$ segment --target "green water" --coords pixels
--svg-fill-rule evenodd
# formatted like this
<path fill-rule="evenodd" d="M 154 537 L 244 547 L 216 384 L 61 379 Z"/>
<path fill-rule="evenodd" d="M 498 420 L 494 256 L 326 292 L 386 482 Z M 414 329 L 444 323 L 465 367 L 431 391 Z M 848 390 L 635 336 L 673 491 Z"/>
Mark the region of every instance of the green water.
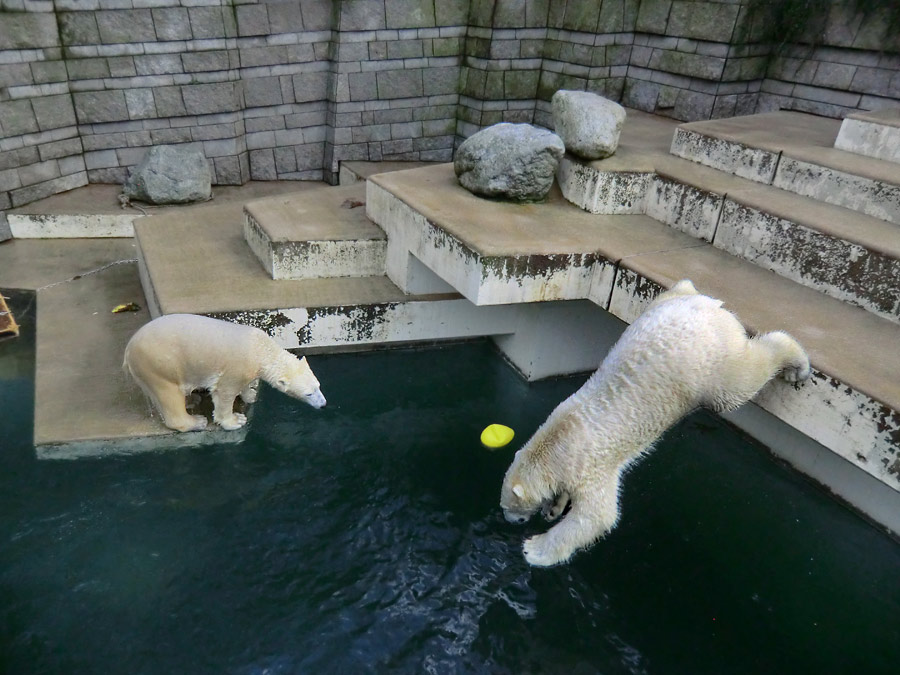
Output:
<path fill-rule="evenodd" d="M 0 344 L 0 408 L 3 412 L 0 461 L 0 672 L 7 673 L 664 673 L 896 673 L 900 657 L 900 547 L 715 418 L 699 412 L 676 427 L 624 481 L 622 523 L 609 537 L 562 568 L 530 569 L 520 554 L 521 539 L 545 526 L 536 520 L 523 527 L 505 523 L 498 505 L 500 483 L 513 451 L 584 377 L 527 385 L 484 342 L 438 349 L 310 357 L 330 405 L 319 412 L 265 388 L 245 444 L 67 462 L 37 462 L 30 445 L 33 386 L 31 378 L 33 315 L 26 315 L 23 339 Z M 518 432 L 511 448 L 489 453 L 478 444 L 478 434 L 489 422 L 505 422 Z"/>

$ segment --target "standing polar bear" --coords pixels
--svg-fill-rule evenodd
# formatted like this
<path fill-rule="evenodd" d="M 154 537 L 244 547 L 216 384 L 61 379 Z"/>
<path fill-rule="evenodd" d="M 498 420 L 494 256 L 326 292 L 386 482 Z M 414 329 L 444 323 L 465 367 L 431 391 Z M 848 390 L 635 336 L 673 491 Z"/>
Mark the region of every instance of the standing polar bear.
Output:
<path fill-rule="evenodd" d="M 718 412 L 733 409 L 749 400 L 779 371 L 788 382 L 804 381 L 811 374 L 808 356 L 795 339 L 780 330 L 749 339 L 735 315 L 724 309 L 721 301 L 699 294 L 690 281 L 684 280 L 659 296 L 625 332 L 590 379 L 576 392 L 560 404 L 526 444 L 517 453 L 503 480 L 500 503 L 507 521 L 524 523 L 540 508 L 548 520 L 556 519 L 571 504 L 568 514 L 547 532 L 524 541 L 525 560 L 535 566 L 550 566 L 567 561 L 574 552 L 595 542 L 615 526 L 619 516 L 618 495 L 622 473 L 671 425 L 700 405 Z"/>
<path fill-rule="evenodd" d="M 278 346 L 266 333 L 256 328 L 197 315 L 173 314 L 157 318 L 138 330 L 126 346 L 123 367 L 135 379 L 160 413 L 166 426 L 181 432 L 204 430 L 208 420 L 202 415 L 191 415 L 187 412 L 185 398 L 194 390 L 209 390 L 214 406 L 213 420 L 226 430 L 235 430 L 246 424 L 246 416 L 232 411 L 237 395 L 248 405 L 256 400 L 259 380 L 263 379 L 281 392 L 304 401 L 315 408 L 322 408 L 326 402 L 318 382 L 304 357 L 300 359 Z"/>

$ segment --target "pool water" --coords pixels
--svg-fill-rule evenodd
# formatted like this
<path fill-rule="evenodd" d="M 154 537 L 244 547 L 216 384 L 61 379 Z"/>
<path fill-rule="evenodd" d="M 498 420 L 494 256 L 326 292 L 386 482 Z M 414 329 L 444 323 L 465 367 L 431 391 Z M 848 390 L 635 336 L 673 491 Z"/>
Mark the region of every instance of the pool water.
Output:
<path fill-rule="evenodd" d="M 521 558 L 521 539 L 547 527 L 536 519 L 524 527 L 505 523 L 498 505 L 501 480 L 514 452 L 559 402 L 584 382 L 584 376 L 527 384 L 484 342 L 439 348 L 309 357 L 330 405 L 319 412 L 265 387 L 244 444 L 76 461 L 36 461 L 31 447 L 33 310 L 22 317 L 23 337 L 0 344 L 0 408 L 3 427 L 0 458 L 0 672 L 9 673 L 813 673 L 894 673 L 900 656 L 900 547 L 709 413 L 696 413 L 671 430 L 624 482 L 622 520 L 615 532 L 564 567 L 533 570 Z M 517 437 L 506 449 L 487 451 L 478 442 L 480 430 L 493 421 L 514 427 Z"/>

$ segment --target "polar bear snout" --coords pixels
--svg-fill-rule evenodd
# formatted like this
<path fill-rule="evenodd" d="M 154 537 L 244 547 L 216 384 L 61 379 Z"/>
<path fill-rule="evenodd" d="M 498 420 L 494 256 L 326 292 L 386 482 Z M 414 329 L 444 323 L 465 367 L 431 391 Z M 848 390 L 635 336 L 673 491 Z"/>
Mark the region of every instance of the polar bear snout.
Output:
<path fill-rule="evenodd" d="M 304 396 L 303 400 L 311 406 L 317 409 L 324 407 L 327 402 L 320 389 L 317 389 L 309 394 Z"/>
<path fill-rule="evenodd" d="M 504 516 L 507 521 L 514 524 L 521 524 L 525 523 L 529 520 L 529 516 L 517 513 L 513 513 L 508 511 L 504 511 Z"/>

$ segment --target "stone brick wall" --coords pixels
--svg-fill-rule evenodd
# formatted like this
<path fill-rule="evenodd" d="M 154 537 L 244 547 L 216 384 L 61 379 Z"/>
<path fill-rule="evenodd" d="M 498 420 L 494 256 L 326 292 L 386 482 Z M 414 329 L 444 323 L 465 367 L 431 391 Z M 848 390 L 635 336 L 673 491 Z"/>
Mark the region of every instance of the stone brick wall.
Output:
<path fill-rule="evenodd" d="M 335 179 L 342 160 L 450 160 L 455 144 L 479 129 L 500 121 L 529 122 L 551 127 L 549 99 L 560 88 L 592 90 L 633 107 L 689 121 L 783 108 L 840 116 L 851 110 L 900 106 L 900 39 L 882 10 L 863 17 L 853 12 L 853 0 L 833 0 L 826 22 L 792 44 L 780 45 L 765 33 L 766 19 L 753 9 L 775 0 L 0 0 L 0 227 L 6 210 L 90 182 L 119 182 L 152 144 L 189 143 L 203 149 L 218 184 L 239 184 L 251 179 Z"/>
<path fill-rule="evenodd" d="M 623 104 L 685 120 L 726 117 L 787 108 L 839 118 L 854 110 L 900 107 L 900 34 L 896 29 L 897 11 L 890 11 L 888 1 L 875 11 L 864 14 L 857 11 L 861 3 L 850 0 L 820 0 L 821 13 L 808 19 L 805 30 L 795 36 L 782 35 L 769 10 L 773 0 L 641 0 Z"/>

